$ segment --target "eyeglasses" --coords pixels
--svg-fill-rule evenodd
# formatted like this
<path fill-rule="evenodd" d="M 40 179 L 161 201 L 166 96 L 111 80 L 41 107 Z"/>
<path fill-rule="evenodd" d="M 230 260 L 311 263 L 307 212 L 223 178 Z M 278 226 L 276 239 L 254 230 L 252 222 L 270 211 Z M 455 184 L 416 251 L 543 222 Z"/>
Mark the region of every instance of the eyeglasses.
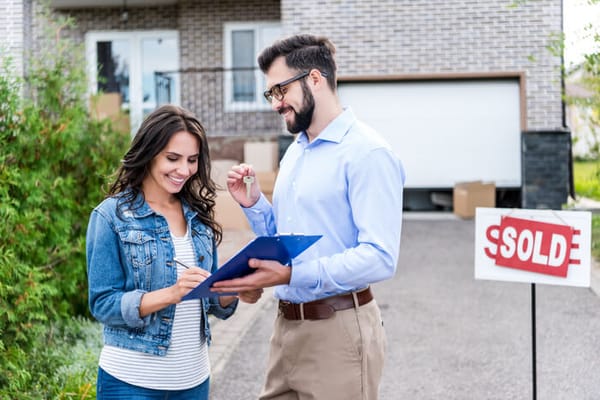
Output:
<path fill-rule="evenodd" d="M 286 86 L 290 84 L 307 76 L 310 72 L 305 71 L 289 79 L 274 85 L 268 90 L 263 93 L 266 100 L 271 103 L 274 98 L 280 101 L 284 98 L 285 93 L 283 89 Z"/>
<path fill-rule="evenodd" d="M 279 101 L 283 100 L 285 94 L 284 87 L 309 75 L 310 71 L 305 71 L 289 79 L 274 85 L 268 90 L 263 93 L 266 100 L 271 103 L 274 98 Z M 327 73 L 321 72 L 321 76 L 327 77 Z"/>

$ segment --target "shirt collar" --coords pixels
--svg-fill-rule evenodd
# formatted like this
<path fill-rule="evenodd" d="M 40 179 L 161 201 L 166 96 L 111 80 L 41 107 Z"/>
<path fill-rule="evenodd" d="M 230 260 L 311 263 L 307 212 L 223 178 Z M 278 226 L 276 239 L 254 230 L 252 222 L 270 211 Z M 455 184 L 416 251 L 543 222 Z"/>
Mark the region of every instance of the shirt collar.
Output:
<path fill-rule="evenodd" d="M 340 143 L 353 124 L 355 123 L 356 117 L 350 106 L 343 108 L 343 112 L 327 125 L 323 131 L 317 137 L 314 142 L 320 141 L 329 141 L 331 142 Z M 298 143 L 308 143 L 308 137 L 304 130 L 297 138 Z"/>

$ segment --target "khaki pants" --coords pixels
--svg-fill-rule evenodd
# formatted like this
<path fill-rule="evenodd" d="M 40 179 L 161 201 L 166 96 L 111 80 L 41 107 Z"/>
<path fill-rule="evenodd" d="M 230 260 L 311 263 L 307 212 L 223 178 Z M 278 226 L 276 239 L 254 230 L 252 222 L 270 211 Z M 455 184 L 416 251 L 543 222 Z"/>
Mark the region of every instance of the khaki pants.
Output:
<path fill-rule="evenodd" d="M 386 339 L 379 309 L 374 299 L 363 306 L 336 312 L 333 317 L 323 320 L 286 320 L 281 314 L 277 317 L 272 338 L 265 385 L 259 399 L 296 400 L 374 400 L 378 398 L 378 390 L 383 368 Z"/>

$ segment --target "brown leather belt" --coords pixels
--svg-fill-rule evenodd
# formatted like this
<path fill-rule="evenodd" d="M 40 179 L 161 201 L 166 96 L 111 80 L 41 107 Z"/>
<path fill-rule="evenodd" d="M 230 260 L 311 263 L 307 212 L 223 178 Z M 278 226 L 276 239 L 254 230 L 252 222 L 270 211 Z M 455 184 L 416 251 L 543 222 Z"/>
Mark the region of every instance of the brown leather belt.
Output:
<path fill-rule="evenodd" d="M 285 319 L 292 320 L 315 320 L 328 319 L 337 311 L 353 308 L 355 308 L 354 293 L 357 301 L 356 307 L 369 303 L 373 298 L 370 288 L 356 292 L 329 297 L 309 302 L 297 304 L 281 300 L 279 302 L 279 310 Z"/>

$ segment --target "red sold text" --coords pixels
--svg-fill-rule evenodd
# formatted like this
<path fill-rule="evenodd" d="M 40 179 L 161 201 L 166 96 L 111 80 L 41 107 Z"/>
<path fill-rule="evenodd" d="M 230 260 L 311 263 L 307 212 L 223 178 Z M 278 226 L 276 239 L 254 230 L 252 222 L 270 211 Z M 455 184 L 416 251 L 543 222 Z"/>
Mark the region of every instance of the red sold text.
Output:
<path fill-rule="evenodd" d="M 501 220 L 500 225 L 490 225 L 486 231 L 486 236 L 491 245 L 484 249 L 487 256 L 494 260 L 495 265 L 505 267 L 518 269 L 555 276 L 566 277 L 569 264 L 579 264 L 578 260 L 570 259 L 571 250 L 578 247 L 578 243 L 573 243 L 573 237 L 580 232 L 569 226 L 505 216 Z"/>

